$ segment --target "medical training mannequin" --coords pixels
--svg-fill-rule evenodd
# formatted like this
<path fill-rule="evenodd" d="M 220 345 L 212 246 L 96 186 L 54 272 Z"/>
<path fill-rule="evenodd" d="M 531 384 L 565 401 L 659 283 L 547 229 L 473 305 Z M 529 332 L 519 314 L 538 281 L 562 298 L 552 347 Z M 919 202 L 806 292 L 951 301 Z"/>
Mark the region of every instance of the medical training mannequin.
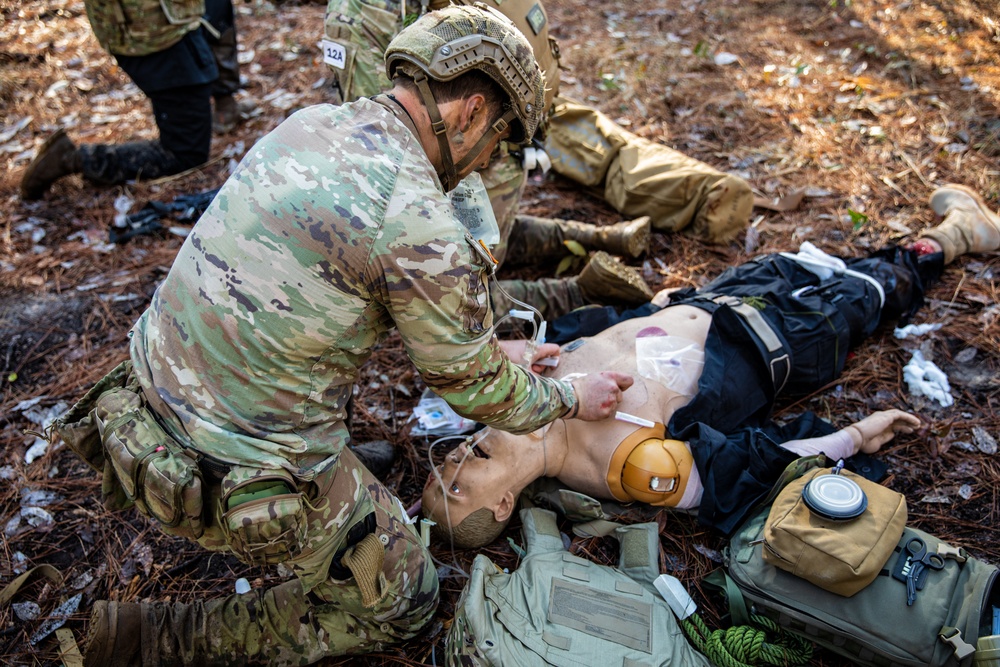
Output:
<path fill-rule="evenodd" d="M 974 190 L 952 183 L 934 190 L 929 205 L 944 220 L 907 247 L 889 246 L 866 257 L 841 260 L 809 247 L 798 253 L 768 255 L 729 269 L 700 289 L 658 294 L 652 303 L 629 314 L 610 313 L 601 327 L 589 325 L 583 312 L 565 330 L 600 332 L 564 348 L 556 374 L 563 378 L 601 367 L 633 373 L 636 382 L 617 409 L 627 417 L 580 425 L 557 421 L 526 436 L 503 436 L 491 430 L 469 439 L 429 476 L 422 499 L 423 511 L 457 547 L 486 545 L 501 532 L 523 487 L 541 476 L 557 477 L 565 486 L 600 499 L 641 502 L 697 511 L 700 524 L 731 534 L 755 502 L 765 496 L 786 466 L 799 456 L 822 453 L 835 460 L 860 452 L 873 453 L 899 432 L 911 433 L 920 426 L 919 418 L 898 410 L 882 411 L 839 430 L 808 412 L 782 425 L 770 419 L 778 395 L 817 392 L 840 376 L 849 353 L 883 324 L 913 315 L 923 303 L 926 289 L 938 279 L 945 266 L 964 254 L 1000 250 L 1000 218 Z"/>
<path fill-rule="evenodd" d="M 705 342 L 712 315 L 691 305 L 669 306 L 649 316 L 625 321 L 587 340 L 583 346 L 562 354 L 555 376 L 561 377 L 602 367 L 632 372 L 636 382 L 624 395 L 618 411 L 658 424 L 652 429 L 616 419 L 585 423 L 558 420 L 528 435 L 516 436 L 489 428 L 471 437 L 472 449 L 465 442 L 448 454 L 438 474 L 449 487 L 447 517 L 442 498 L 441 485 L 433 472 L 428 478 L 422 501 L 424 515 L 441 525 L 457 525 L 479 508 L 487 508 L 501 528 L 516 510 L 518 496 L 527 485 L 541 477 L 556 477 L 564 486 L 598 499 L 625 502 L 633 500 L 682 509 L 697 509 L 702 491 L 698 473 L 685 443 L 664 438 L 663 427 L 677 409 L 690 402 L 695 386 L 671 388 L 636 373 L 635 338 L 641 330 L 656 327 L 687 340 Z M 898 432 L 910 433 L 920 426 L 919 418 L 899 410 L 881 411 L 830 435 L 781 443 L 782 447 L 802 456 L 823 453 L 835 461 L 859 452 L 874 453 Z M 675 491 L 655 499 L 629 488 L 621 473 L 624 460 L 641 445 L 661 446 L 665 440 L 677 468 L 673 470 L 662 469 L 664 478 L 677 476 Z M 639 466 L 655 471 L 657 461 L 647 455 L 639 460 Z M 482 546 L 457 542 L 456 546 Z M 611 461 L 617 463 L 617 476 Z"/>

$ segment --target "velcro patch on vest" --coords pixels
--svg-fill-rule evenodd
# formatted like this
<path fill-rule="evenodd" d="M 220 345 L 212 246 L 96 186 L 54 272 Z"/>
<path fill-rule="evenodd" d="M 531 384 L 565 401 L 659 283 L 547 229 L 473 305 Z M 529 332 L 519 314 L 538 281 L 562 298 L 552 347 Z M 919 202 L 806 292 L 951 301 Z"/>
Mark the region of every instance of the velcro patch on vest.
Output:
<path fill-rule="evenodd" d="M 596 589 L 559 579 L 552 579 L 547 619 L 551 623 L 571 628 L 599 638 L 651 654 L 652 605 L 615 593 L 602 591 L 598 596 Z"/>
<path fill-rule="evenodd" d="M 525 19 L 535 35 L 538 35 L 546 25 L 546 16 L 540 4 L 536 3 L 529 11 Z"/>

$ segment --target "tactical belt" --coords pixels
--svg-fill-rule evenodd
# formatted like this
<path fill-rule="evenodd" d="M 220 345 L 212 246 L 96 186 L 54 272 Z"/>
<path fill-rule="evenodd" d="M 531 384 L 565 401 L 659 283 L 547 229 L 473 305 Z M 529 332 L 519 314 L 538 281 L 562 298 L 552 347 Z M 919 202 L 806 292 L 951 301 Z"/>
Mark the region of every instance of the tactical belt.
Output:
<path fill-rule="evenodd" d="M 703 292 L 690 299 L 683 299 L 677 303 L 701 307 L 698 301 L 708 301 L 715 304 L 727 306 L 740 316 L 741 321 L 752 335 L 770 374 L 775 393 L 780 393 L 789 378 L 791 367 L 791 358 L 781 339 L 760 311 L 735 296 Z M 711 312 L 715 309 L 702 308 Z"/>
<path fill-rule="evenodd" d="M 221 482 L 231 469 L 233 465 L 212 458 L 202 452 L 197 452 L 199 466 L 206 478 L 217 482 Z"/>

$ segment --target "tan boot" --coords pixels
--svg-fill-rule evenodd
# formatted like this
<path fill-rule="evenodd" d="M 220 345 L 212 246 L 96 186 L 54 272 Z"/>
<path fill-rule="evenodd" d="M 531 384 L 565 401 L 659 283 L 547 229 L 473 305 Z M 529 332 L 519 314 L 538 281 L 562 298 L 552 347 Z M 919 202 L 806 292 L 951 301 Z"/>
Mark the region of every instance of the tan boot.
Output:
<path fill-rule="evenodd" d="M 947 184 L 931 193 L 930 204 L 935 213 L 944 217 L 942 223 L 934 228 L 923 232 L 921 236 L 928 237 L 938 242 L 942 248 L 946 265 L 962 254 L 988 252 L 1000 249 L 1000 216 L 990 209 L 980 195 L 966 186 L 955 184 Z"/>
<path fill-rule="evenodd" d="M 623 264 L 616 258 L 603 251 L 595 253 L 576 279 L 584 297 L 590 302 L 606 305 L 639 305 L 649 302 L 653 296 L 653 292 L 636 269 Z"/>
<path fill-rule="evenodd" d="M 110 601 L 98 601 L 94 603 L 91 615 L 84 663 L 85 667 L 131 667 L 141 664 L 141 605 L 137 603 L 121 603 Z"/>
<path fill-rule="evenodd" d="M 632 258 L 637 258 L 647 251 L 650 237 L 650 216 L 644 216 L 631 221 L 603 226 L 599 226 L 568 220 L 554 220 L 562 230 L 565 238 L 577 241 L 586 247 Z"/>
<path fill-rule="evenodd" d="M 224 95 L 214 99 L 215 106 L 212 129 L 215 134 L 226 134 L 234 130 L 238 124 L 252 116 L 258 106 L 250 99 L 237 101 L 232 95 Z"/>
<path fill-rule="evenodd" d="M 26 169 L 21 182 L 21 197 L 25 200 L 34 200 L 40 198 L 56 180 L 70 174 L 79 173 L 81 169 L 81 158 L 75 145 L 67 135 L 64 129 L 60 128 L 44 142 L 35 157 Z"/>

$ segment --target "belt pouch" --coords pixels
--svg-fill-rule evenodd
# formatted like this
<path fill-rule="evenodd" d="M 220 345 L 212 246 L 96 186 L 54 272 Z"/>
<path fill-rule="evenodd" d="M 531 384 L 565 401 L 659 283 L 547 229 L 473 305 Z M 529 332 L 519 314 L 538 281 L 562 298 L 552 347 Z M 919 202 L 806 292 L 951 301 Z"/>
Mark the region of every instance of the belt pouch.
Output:
<path fill-rule="evenodd" d="M 233 553 L 244 562 L 251 565 L 269 565 L 283 562 L 300 554 L 304 540 L 306 527 L 306 502 L 291 474 L 283 469 L 270 470 L 240 466 L 235 466 L 222 480 L 222 527 Z"/>
<path fill-rule="evenodd" d="M 105 453 L 128 498 L 134 501 L 138 509 L 174 532 L 196 538 L 203 534 L 203 488 L 202 477 L 195 458 L 165 431 L 151 412 L 147 409 L 141 396 L 130 389 L 119 388 L 104 393 L 98 400 L 95 415 Z"/>

